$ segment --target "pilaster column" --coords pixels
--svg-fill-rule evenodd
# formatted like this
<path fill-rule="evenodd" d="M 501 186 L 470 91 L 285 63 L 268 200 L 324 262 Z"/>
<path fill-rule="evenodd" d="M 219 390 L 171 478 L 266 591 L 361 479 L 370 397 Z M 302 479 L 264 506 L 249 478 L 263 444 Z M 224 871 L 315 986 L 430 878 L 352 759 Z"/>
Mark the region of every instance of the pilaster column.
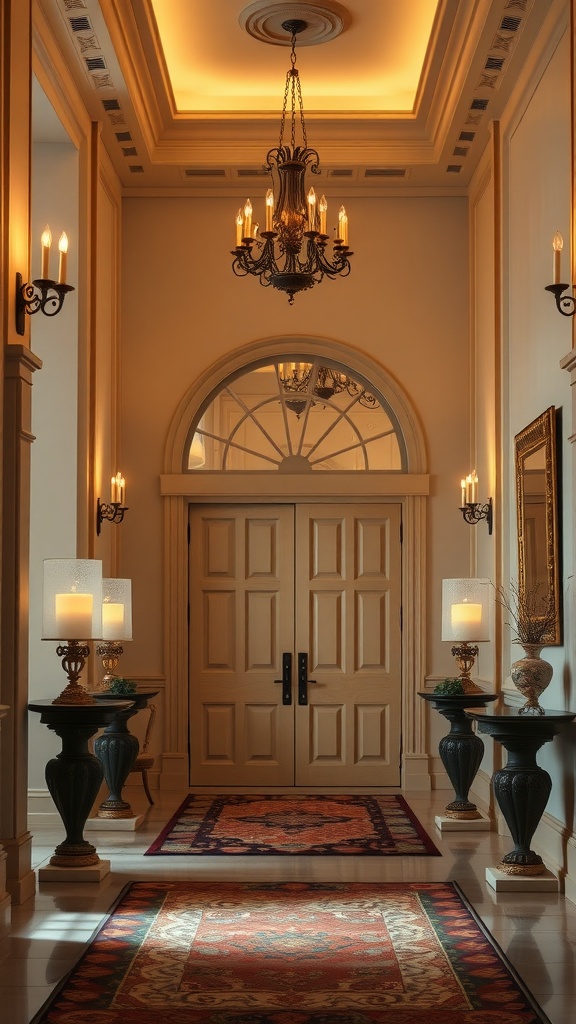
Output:
<path fill-rule="evenodd" d="M 7 854 L 0 843 L 0 939 L 8 933 L 10 925 L 11 917 L 10 906 L 11 908 L 11 899 L 6 887 L 6 866 Z M 8 713 L 9 709 L 6 705 L 0 705 L 0 724 L 1 726 L 1 719 Z M 0 738 L 0 748 L 1 746 L 1 736 Z"/>
<path fill-rule="evenodd" d="M 31 389 L 33 373 L 42 363 L 26 346 L 8 345 L 5 352 L 4 411 L 3 423 L 2 556 L 2 585 L 1 596 L 2 648 L 0 656 L 0 699 L 13 710 L 4 725 L 0 750 L 0 836 L 7 855 L 7 888 L 16 904 L 22 902 L 35 892 L 35 876 L 31 868 L 31 836 L 27 828 L 28 733 L 28 611 L 30 474 L 31 420 Z"/>

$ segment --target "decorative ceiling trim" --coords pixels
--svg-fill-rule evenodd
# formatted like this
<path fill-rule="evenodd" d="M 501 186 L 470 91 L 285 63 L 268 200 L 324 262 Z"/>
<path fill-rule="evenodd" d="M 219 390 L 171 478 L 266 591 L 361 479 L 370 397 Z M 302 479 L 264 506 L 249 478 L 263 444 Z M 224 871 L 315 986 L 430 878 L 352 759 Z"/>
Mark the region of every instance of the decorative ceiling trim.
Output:
<path fill-rule="evenodd" d="M 290 45 L 290 37 L 282 26 L 287 19 L 304 21 L 307 25 L 298 35 L 298 46 L 315 45 L 329 41 L 341 34 L 350 22 L 349 12 L 340 4 L 332 0 L 325 0 L 321 3 L 309 2 L 296 3 L 274 2 L 267 0 L 256 0 L 241 12 L 238 19 L 240 24 L 252 37 L 269 44 L 286 46 Z"/>

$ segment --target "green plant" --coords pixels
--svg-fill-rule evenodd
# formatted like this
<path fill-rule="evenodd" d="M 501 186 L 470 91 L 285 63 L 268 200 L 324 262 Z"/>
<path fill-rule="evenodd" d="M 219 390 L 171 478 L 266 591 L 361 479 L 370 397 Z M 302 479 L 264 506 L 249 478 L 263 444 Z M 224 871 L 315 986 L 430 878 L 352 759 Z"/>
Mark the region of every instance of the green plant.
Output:
<path fill-rule="evenodd" d="M 134 693 L 136 690 L 136 683 L 121 677 L 115 677 L 110 684 L 109 691 L 112 693 L 125 695 Z"/>
<path fill-rule="evenodd" d="M 442 682 L 438 683 L 433 692 L 440 695 L 454 695 L 463 694 L 465 691 L 462 682 L 460 678 L 445 678 Z"/>

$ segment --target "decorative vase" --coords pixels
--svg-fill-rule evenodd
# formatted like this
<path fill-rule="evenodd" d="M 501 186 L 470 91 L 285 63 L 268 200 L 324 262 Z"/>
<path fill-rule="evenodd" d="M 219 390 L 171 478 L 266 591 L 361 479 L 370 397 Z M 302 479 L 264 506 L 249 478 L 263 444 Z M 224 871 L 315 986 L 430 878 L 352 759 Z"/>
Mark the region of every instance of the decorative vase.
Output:
<path fill-rule="evenodd" d="M 544 710 L 539 703 L 539 697 L 549 684 L 553 674 L 553 666 L 539 656 L 543 645 L 535 644 L 522 644 L 526 656 L 518 660 L 511 665 L 511 677 L 514 684 L 521 694 L 526 698 L 526 702 L 520 709 L 519 714 L 544 714 Z"/>

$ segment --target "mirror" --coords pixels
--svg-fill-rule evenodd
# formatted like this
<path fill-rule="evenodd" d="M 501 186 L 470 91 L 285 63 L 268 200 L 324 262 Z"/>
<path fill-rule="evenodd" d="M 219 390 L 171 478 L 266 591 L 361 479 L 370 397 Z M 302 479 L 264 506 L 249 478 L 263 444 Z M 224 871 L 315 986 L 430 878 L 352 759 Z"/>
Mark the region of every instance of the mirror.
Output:
<path fill-rule="evenodd" d="M 552 406 L 515 436 L 515 456 L 518 538 L 518 584 L 520 600 L 527 593 L 537 591 L 537 599 L 551 597 L 555 615 L 555 624 L 545 645 L 560 645 L 562 641 L 561 630 L 561 605 L 556 439 L 556 409 Z"/>

